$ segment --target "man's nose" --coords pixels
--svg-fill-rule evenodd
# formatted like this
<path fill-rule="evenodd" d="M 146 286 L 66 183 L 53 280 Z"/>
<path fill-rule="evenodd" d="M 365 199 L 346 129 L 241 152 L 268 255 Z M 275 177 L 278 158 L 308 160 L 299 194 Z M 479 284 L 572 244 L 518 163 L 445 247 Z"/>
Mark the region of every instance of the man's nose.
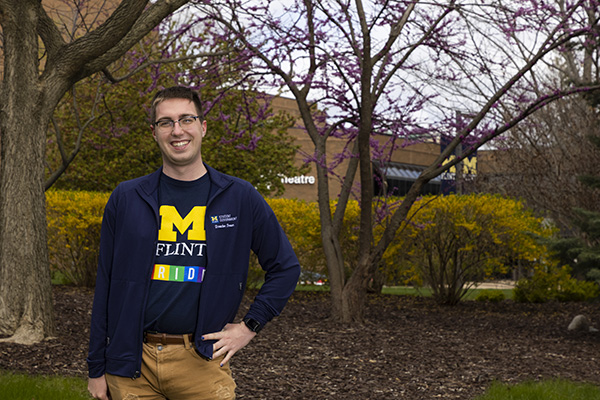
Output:
<path fill-rule="evenodd" d="M 179 134 L 183 132 L 183 130 L 179 122 L 180 121 L 174 121 L 173 129 L 172 130 L 172 134 Z"/>

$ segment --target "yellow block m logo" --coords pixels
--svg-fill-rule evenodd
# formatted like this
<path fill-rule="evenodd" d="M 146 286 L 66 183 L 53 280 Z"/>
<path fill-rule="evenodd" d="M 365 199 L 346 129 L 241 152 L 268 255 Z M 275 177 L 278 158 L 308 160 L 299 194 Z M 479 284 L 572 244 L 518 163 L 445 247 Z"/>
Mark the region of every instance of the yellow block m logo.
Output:
<path fill-rule="evenodd" d="M 206 206 L 197 206 L 193 208 L 185 218 L 182 218 L 174 206 L 165 206 L 160 207 L 161 224 L 158 236 L 158 241 L 166 241 L 175 242 L 177 239 L 177 234 L 175 228 L 183 235 L 187 230 L 187 236 L 188 240 L 193 240 L 202 241 L 206 240 L 206 232 L 204 228 L 204 221 Z M 191 225 L 193 227 L 188 230 Z"/>

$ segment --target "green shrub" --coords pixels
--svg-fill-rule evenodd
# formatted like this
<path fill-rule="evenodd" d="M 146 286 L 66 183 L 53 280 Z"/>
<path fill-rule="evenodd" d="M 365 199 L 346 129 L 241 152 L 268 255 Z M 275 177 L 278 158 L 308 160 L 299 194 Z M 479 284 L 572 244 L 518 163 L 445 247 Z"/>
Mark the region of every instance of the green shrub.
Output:
<path fill-rule="evenodd" d="M 51 273 L 58 275 L 64 280 L 79 286 L 93 287 L 95 282 L 102 216 L 109 194 L 93 192 L 51 190 L 46 193 L 48 233 L 48 244 Z"/>
<path fill-rule="evenodd" d="M 551 267 L 546 269 L 540 268 L 535 270 L 532 277 L 519 280 L 516 285 L 514 291 L 514 300 L 518 302 L 541 303 L 549 301 L 583 301 L 592 299 L 597 297 L 600 293 L 597 282 L 582 281 L 572 277 L 570 273 L 570 267 L 564 266 L 560 268 Z"/>
<path fill-rule="evenodd" d="M 475 299 L 476 301 L 487 302 L 492 302 L 496 303 L 505 300 L 505 296 L 503 292 L 499 290 L 484 289 L 486 290 L 481 290 L 477 295 Z"/>

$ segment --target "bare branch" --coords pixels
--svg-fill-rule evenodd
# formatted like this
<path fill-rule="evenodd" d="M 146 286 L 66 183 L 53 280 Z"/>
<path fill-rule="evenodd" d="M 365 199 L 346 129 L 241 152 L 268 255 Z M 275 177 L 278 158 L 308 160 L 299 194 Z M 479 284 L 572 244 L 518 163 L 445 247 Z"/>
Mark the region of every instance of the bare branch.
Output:
<path fill-rule="evenodd" d="M 81 149 L 82 138 L 85 131 L 90 124 L 98 118 L 105 114 L 104 113 L 98 116 L 95 115 L 97 107 L 102 96 L 99 90 L 97 91 L 96 96 L 89 118 L 82 125 L 79 113 L 79 109 L 76 98 L 75 87 L 72 88 L 73 107 L 76 123 L 78 127 L 77 139 L 74 147 L 70 154 L 67 155 L 61 129 L 60 127 L 53 117 L 51 121 L 55 131 L 56 142 L 61 156 L 61 164 L 58 169 L 53 172 L 45 181 L 45 190 L 49 189 L 67 169 Z"/>
<path fill-rule="evenodd" d="M 130 71 L 126 74 L 119 77 L 115 77 L 105 68 L 101 71 L 104 75 L 111 83 L 115 84 L 126 80 L 130 78 L 134 75 L 144 70 L 149 67 L 154 65 L 165 64 L 171 64 L 185 61 L 194 60 L 205 57 L 214 57 L 226 55 L 235 51 L 233 50 L 229 51 L 225 51 L 212 53 L 198 53 L 191 56 L 163 59 L 149 60 L 141 64 L 134 69 Z"/>
<path fill-rule="evenodd" d="M 49 57 L 56 57 L 61 48 L 66 44 L 60 32 L 57 28 L 55 23 L 47 14 L 40 1 L 39 7 L 36 10 L 38 17 L 38 24 L 37 31 L 44 44 L 45 49 L 49 55 Z"/>

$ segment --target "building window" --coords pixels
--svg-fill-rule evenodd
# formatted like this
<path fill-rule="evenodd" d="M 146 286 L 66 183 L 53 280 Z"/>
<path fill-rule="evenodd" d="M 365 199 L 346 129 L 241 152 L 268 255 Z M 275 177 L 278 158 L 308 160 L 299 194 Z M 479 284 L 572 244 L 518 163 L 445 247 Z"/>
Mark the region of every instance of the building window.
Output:
<path fill-rule="evenodd" d="M 381 196 L 390 195 L 397 196 L 402 196 L 406 195 L 420 174 L 426 167 L 420 166 L 396 163 L 385 163 L 381 166 L 374 165 L 374 196 Z M 425 195 L 430 194 L 439 194 L 441 191 L 441 179 L 435 178 L 424 186 L 421 194 Z"/>

